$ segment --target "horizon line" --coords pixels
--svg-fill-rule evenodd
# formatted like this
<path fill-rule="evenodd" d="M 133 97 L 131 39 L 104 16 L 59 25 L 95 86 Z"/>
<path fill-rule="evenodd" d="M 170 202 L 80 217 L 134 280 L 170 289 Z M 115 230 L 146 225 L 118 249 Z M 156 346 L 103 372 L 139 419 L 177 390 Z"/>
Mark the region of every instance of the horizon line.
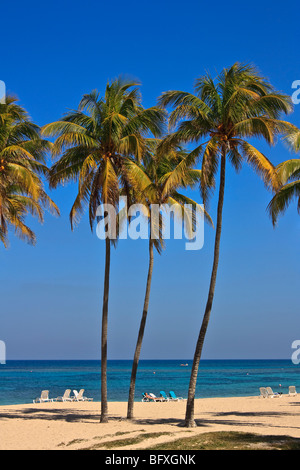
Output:
<path fill-rule="evenodd" d="M 244 361 L 242 360 L 249 361 L 249 360 L 253 361 L 257 360 L 258 361 L 268 360 L 272 361 L 281 360 L 292 360 L 288 357 L 286 358 L 209 358 L 201 359 L 201 362 L 206 361 L 237 361 L 235 360 Z M 6 362 L 17 361 L 21 362 L 22 361 L 75 361 L 88 361 L 101 362 L 101 359 L 90 358 L 86 359 L 69 359 L 65 358 L 61 359 L 53 359 L 48 358 L 40 359 L 34 359 L 7 359 Z M 140 359 L 140 361 L 188 361 L 193 362 L 193 359 L 179 358 L 152 358 L 150 359 Z M 133 361 L 132 357 L 127 359 L 121 358 L 123 359 L 108 359 L 108 361 Z"/>

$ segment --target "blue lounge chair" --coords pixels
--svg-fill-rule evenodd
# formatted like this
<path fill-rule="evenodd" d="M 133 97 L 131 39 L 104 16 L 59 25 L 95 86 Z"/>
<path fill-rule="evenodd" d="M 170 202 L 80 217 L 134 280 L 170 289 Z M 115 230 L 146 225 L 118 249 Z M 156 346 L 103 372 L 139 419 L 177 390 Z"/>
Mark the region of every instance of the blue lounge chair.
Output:
<path fill-rule="evenodd" d="M 166 401 L 169 401 L 170 400 L 164 391 L 160 391 L 160 394 L 162 398 Z"/>
<path fill-rule="evenodd" d="M 179 401 L 184 399 L 181 397 L 177 397 L 174 391 L 170 391 L 169 394 L 169 395 L 171 399 L 171 400 L 175 401 Z"/>

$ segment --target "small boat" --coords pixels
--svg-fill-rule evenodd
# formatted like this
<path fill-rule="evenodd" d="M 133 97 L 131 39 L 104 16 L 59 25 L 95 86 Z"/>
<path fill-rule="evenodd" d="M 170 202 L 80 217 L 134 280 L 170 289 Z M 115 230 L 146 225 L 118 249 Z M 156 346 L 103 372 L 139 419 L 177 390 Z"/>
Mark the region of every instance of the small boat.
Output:
<path fill-rule="evenodd" d="M 180 366 L 184 367 L 188 366 L 187 362 L 186 364 L 180 364 Z"/>

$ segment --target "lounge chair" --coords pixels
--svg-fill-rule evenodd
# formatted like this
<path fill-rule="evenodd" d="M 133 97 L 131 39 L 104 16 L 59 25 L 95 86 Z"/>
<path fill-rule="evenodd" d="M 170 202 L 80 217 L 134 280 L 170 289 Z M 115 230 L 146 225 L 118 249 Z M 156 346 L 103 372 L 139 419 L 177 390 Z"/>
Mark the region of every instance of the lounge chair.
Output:
<path fill-rule="evenodd" d="M 171 399 L 171 400 L 175 401 L 179 401 L 184 399 L 181 397 L 177 397 L 174 391 L 170 391 L 169 394 L 169 395 Z"/>
<path fill-rule="evenodd" d="M 163 402 L 161 401 L 165 401 L 163 397 L 158 397 L 154 394 L 153 393 L 149 393 L 149 395 L 153 400 Z"/>
<path fill-rule="evenodd" d="M 82 388 L 79 392 L 75 390 L 73 390 L 74 396 L 74 401 L 93 401 L 93 398 L 88 398 L 83 396 L 85 390 L 83 389 Z"/>
<path fill-rule="evenodd" d="M 143 397 L 142 401 L 145 402 L 160 402 L 164 399 L 161 397 L 157 397 L 153 394 L 152 393 L 148 394 L 149 393 L 142 393 Z"/>
<path fill-rule="evenodd" d="M 268 392 L 265 387 L 262 387 L 258 390 L 260 390 L 260 397 L 263 398 L 268 398 L 269 396 Z"/>
<path fill-rule="evenodd" d="M 70 402 L 75 401 L 73 400 L 75 399 L 70 397 L 71 391 L 70 389 L 67 389 L 62 397 L 57 397 L 56 401 L 66 402 Z"/>
<path fill-rule="evenodd" d="M 160 391 L 160 393 L 161 397 L 165 400 L 163 401 L 170 401 L 170 399 L 166 394 L 164 391 Z"/>
<path fill-rule="evenodd" d="M 49 391 L 47 390 L 41 392 L 41 397 L 34 400 L 33 399 L 33 403 L 43 403 L 56 401 L 53 399 L 49 399 Z"/>
<path fill-rule="evenodd" d="M 296 387 L 294 386 L 289 386 L 289 394 L 287 395 L 292 396 L 296 396 L 297 394 Z"/>
<path fill-rule="evenodd" d="M 268 391 L 268 396 L 271 398 L 275 398 L 273 397 L 277 398 L 282 396 L 279 393 L 275 392 L 274 393 L 271 387 L 266 387 L 267 393 Z"/>

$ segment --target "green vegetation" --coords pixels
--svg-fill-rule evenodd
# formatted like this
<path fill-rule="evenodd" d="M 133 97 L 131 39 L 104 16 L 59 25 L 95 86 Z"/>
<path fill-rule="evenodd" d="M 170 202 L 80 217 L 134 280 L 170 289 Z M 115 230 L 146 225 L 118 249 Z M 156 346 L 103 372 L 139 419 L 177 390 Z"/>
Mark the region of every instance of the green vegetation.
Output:
<path fill-rule="evenodd" d="M 234 450 L 300 450 L 300 439 L 288 437 L 289 436 L 263 436 L 251 433 L 231 432 L 214 432 L 201 434 L 194 437 L 184 438 L 167 443 L 154 446 L 149 449 L 151 450 Z"/>
<path fill-rule="evenodd" d="M 171 433 L 165 432 L 155 432 L 153 433 L 146 433 L 142 435 L 139 435 L 135 437 L 130 437 L 125 439 L 115 440 L 109 441 L 104 443 L 96 444 L 92 446 L 81 450 L 87 450 L 108 449 L 112 449 L 116 448 L 129 446 L 138 444 L 148 439 L 158 438 L 159 437 L 165 435 L 171 435 Z"/>
<path fill-rule="evenodd" d="M 48 169 L 44 162 L 47 151 L 51 148 L 51 144 L 40 137 L 40 128 L 32 122 L 26 110 L 17 104 L 16 98 L 8 96 L 5 104 L 0 104 L 0 240 L 6 247 L 8 243 L 8 231 L 11 227 L 18 237 L 32 244 L 36 242 L 35 234 L 25 223 L 25 219 L 28 214 L 35 216 L 42 222 L 45 209 L 49 209 L 52 213 L 59 214 L 58 208 L 45 192 L 43 185 L 42 176 L 48 176 Z"/>
<path fill-rule="evenodd" d="M 281 186 L 271 201 L 268 208 L 274 225 L 276 224 L 278 216 L 284 213 L 292 200 L 298 200 L 298 213 L 300 213 L 300 158 L 294 158 L 286 161 L 278 165 L 276 169 L 278 176 L 280 180 Z M 285 139 L 292 150 L 299 153 L 300 149 L 300 129 L 295 128 L 287 134 Z"/>

